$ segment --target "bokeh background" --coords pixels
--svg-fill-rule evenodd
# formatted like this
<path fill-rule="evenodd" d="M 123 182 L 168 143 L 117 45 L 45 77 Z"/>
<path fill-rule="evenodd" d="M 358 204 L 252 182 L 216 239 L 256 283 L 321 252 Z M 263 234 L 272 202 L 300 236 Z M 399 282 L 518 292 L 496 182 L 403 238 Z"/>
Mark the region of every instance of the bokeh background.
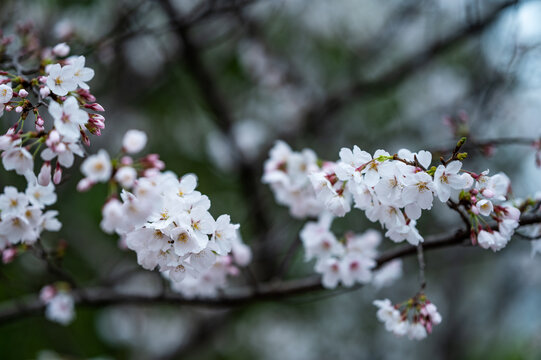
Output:
<path fill-rule="evenodd" d="M 243 238 L 254 250 L 253 271 L 262 282 L 271 279 L 304 222 L 290 218 L 287 209 L 276 205 L 269 189 L 260 183 L 263 163 L 275 139 L 285 139 L 296 151 L 309 146 L 323 159 L 336 160 L 340 147 L 357 145 L 370 152 L 382 148 L 394 153 L 401 148 L 438 151 L 451 148 L 460 136 L 467 135 L 471 144 L 500 137 L 540 137 L 541 119 L 541 1 L 438 0 L 379 1 L 375 0 L 173 0 L 169 2 L 149 0 L 1 0 L 0 25 L 5 34 L 21 24 L 31 24 L 45 46 L 67 41 L 75 54 L 84 54 L 97 74 L 89 85 L 106 111 L 106 128 L 100 138 L 93 138 L 90 154 L 103 146 L 111 153 L 118 152 L 123 132 L 134 127 L 149 133 L 148 152 L 157 153 L 176 174 L 197 173 L 200 190 L 212 199 L 212 214 L 230 213 L 233 221 L 240 223 Z M 219 310 L 177 306 L 118 306 L 103 308 L 77 307 L 77 320 L 66 328 L 35 316 L 0 325 L 0 359 L 329 359 L 541 359 L 541 259 L 530 256 L 530 243 L 515 238 L 500 254 L 469 247 L 456 247 L 426 253 L 429 297 L 437 304 L 445 321 L 422 343 L 393 337 L 376 319 L 373 299 L 388 297 L 398 303 L 417 292 L 417 265 L 414 259 L 404 259 L 404 277 L 388 288 L 309 294 L 287 300 Z M 100 232 L 101 208 L 108 189 L 99 185 L 86 194 L 74 190 L 80 176 L 77 162 L 68 181 L 58 189 L 60 218 L 64 226 L 59 234 L 50 234 L 43 240 L 50 248 L 65 240 L 68 246 L 63 266 L 83 284 L 91 285 L 113 279 L 122 291 L 160 292 L 160 277 L 138 267 L 133 253 L 118 249 L 118 239 Z M 508 173 L 516 197 L 528 196 L 541 189 L 541 172 L 534 164 L 535 149 L 521 144 L 486 148 L 469 147 L 468 168 L 479 172 L 487 168 Z M 52 279 L 40 261 L 29 254 L 0 267 L 0 300 L 36 293 Z M 422 235 L 453 231 L 461 220 L 442 205 L 423 215 L 419 227 Z M 334 231 L 378 229 L 357 210 L 334 224 Z M 296 252 L 285 278 L 300 278 L 312 274 L 313 263 L 305 264 L 301 248 Z M 3 187 L 15 179 L 2 171 L 0 178 Z M 245 284 L 243 276 L 232 283 Z"/>

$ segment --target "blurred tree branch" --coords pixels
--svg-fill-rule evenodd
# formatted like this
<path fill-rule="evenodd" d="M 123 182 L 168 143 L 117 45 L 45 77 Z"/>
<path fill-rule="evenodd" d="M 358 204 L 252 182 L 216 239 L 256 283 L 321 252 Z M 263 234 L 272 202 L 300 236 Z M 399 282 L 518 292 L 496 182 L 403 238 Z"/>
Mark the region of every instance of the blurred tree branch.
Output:
<path fill-rule="evenodd" d="M 306 278 L 260 284 L 257 292 L 250 287 L 242 287 L 216 298 L 186 298 L 181 295 L 172 293 L 161 293 L 157 295 L 124 294 L 110 288 L 94 287 L 74 289 L 72 293 L 78 306 L 100 307 L 109 305 L 128 304 L 151 305 L 165 304 L 228 308 L 260 302 L 280 300 L 317 291 L 324 290 L 319 276 L 311 276 Z M 0 305 L 0 324 L 25 317 L 40 314 L 46 306 L 33 295 L 22 299 L 13 300 Z M 462 228 L 452 233 L 428 236 L 423 244 L 423 252 L 442 248 L 461 245 L 470 246 L 469 238 L 470 234 L 469 229 Z M 402 245 L 382 253 L 376 260 L 376 269 L 380 268 L 385 264 L 395 259 L 418 254 L 418 247 L 410 245 Z M 541 223 L 541 213 L 532 214 L 522 214 L 519 227 Z"/>
<path fill-rule="evenodd" d="M 337 113 L 361 96 L 370 97 L 383 93 L 397 86 L 414 74 L 421 70 L 441 55 L 461 43 L 481 33 L 498 20 L 504 11 L 520 3 L 520 0 L 507 0 L 492 9 L 483 18 L 455 31 L 439 40 L 434 42 L 413 56 L 409 57 L 374 79 L 365 79 L 357 81 L 338 91 L 330 93 L 325 97 L 314 102 L 305 112 L 301 121 L 307 131 L 317 128 L 324 120 Z"/>
<path fill-rule="evenodd" d="M 260 175 L 255 166 L 259 166 L 248 161 L 238 146 L 232 134 L 232 129 L 235 122 L 233 112 L 228 103 L 227 98 L 220 92 L 218 81 L 212 72 L 206 65 L 202 55 L 202 51 L 189 35 L 189 21 L 178 15 L 175 8 L 169 0 L 157 0 L 167 16 L 182 47 L 179 53 L 179 57 L 189 72 L 200 91 L 200 94 L 207 105 L 211 114 L 211 118 L 228 140 L 230 147 L 234 150 L 234 154 L 238 167 L 238 175 L 242 193 L 248 204 L 250 219 L 254 225 L 252 231 L 257 234 L 260 242 L 264 242 L 270 226 L 265 214 L 262 204 L 262 195 L 260 189 Z M 263 278 L 268 278 L 274 271 L 274 263 L 269 263 L 263 274 Z M 242 1 L 241 4 L 249 4 L 251 1 Z M 238 4 L 234 0 L 231 4 Z"/>

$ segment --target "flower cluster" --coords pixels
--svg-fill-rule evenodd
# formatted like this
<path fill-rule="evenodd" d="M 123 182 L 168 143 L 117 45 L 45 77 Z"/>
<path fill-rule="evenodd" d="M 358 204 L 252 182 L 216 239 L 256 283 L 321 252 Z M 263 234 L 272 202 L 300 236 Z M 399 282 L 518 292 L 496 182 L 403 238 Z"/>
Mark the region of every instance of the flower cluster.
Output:
<path fill-rule="evenodd" d="M 375 300 L 374 305 L 378 307 L 377 316 L 379 320 L 385 324 L 386 330 L 393 333 L 398 336 L 403 336 L 407 335 L 411 340 L 421 340 L 431 333 L 434 325 L 440 324 L 442 320 L 441 316 L 438 312 L 436 306 L 428 300 L 424 294 L 418 294 L 418 295 L 401 304 L 393 305 L 389 299 L 381 300 Z"/>
<path fill-rule="evenodd" d="M 140 151 L 146 143 L 146 135 L 140 131 L 130 130 L 125 135 L 120 158 L 111 159 L 106 150 L 101 150 L 95 155 L 89 156 L 80 167 L 85 177 L 78 184 L 78 190 L 86 190 L 98 182 L 108 182 L 113 193 L 102 209 L 103 219 L 100 225 L 105 232 L 119 234 L 126 246 L 137 253 L 138 263 L 147 270 L 158 269 L 176 283 L 186 280 L 195 282 L 203 276 L 211 277 L 214 288 L 221 287 L 221 278 L 213 275 L 213 266 L 217 269 L 221 267 L 226 274 L 232 271 L 226 258 L 233 248 L 233 254 L 247 252 L 238 235 L 239 224 L 231 224 L 229 215 L 221 215 L 215 220 L 209 211 L 211 203 L 208 197 L 196 191 L 197 179 L 192 173 L 180 178 L 172 172 L 162 172 L 164 165 L 156 154 L 148 155 L 136 161 L 128 154 Z M 116 196 L 117 187 L 122 188 L 119 200 Z M 249 260 L 249 254 L 243 254 L 245 265 Z M 181 286 L 176 289 L 185 289 Z"/>
<path fill-rule="evenodd" d="M 387 284 L 401 276 L 401 260 L 396 260 L 388 264 L 381 269 L 374 272 L 376 264 L 377 248 L 381 241 L 381 236 L 379 232 L 370 230 L 362 234 L 346 233 L 342 239 L 337 239 L 330 229 L 332 217 L 329 213 L 323 213 L 318 222 L 307 222 L 300 233 L 300 238 L 304 246 L 306 260 L 316 259 L 315 271 L 322 275 L 322 284 L 327 288 L 334 288 L 340 283 L 348 288 L 356 283 L 366 284 L 372 281 L 379 286 Z"/>
<path fill-rule="evenodd" d="M 0 149 L 4 168 L 9 171 L 13 170 L 22 175 L 34 171 L 34 159 L 44 144 L 45 146 L 40 156 L 44 161 L 37 179 L 43 184 L 54 168 L 53 183 L 58 184 L 62 179 L 62 168 L 70 168 L 74 161 L 74 155 L 84 156 L 82 143 L 89 145 L 90 141 L 87 132 L 99 136 L 105 125 L 105 118 L 96 112 L 104 112 L 103 107 L 96 102 L 95 96 L 90 93 L 88 83 L 93 77 L 95 71 L 85 66 L 85 56 L 74 56 L 66 58 L 70 50 L 66 44 L 59 44 L 52 49 L 46 48 L 33 57 L 41 66 L 34 70 L 24 69 L 20 63 L 12 66 L 18 73 L 13 73 L 6 69 L 0 69 L 0 117 L 5 112 L 15 112 L 18 116 L 17 120 L 0 139 Z M 35 131 L 28 131 L 25 127 L 25 122 L 31 113 L 35 119 Z M 40 112 L 40 107 L 47 107 L 50 118 L 49 126 Z M 30 78 L 25 74 L 34 74 Z"/>
<path fill-rule="evenodd" d="M 68 284 L 60 283 L 53 285 L 48 285 L 42 288 L 40 292 L 40 299 L 46 306 L 45 316 L 51 321 L 57 322 L 63 325 L 68 325 L 75 319 L 74 299 L 69 290 Z"/>
<path fill-rule="evenodd" d="M 414 246 L 424 241 L 416 227 L 416 221 L 421 217 L 422 211 L 431 209 L 435 198 L 444 203 L 458 201 L 476 226 L 472 231 L 472 237 L 479 238 L 479 246 L 499 250 L 505 246 L 518 225 L 519 210 L 509 205 L 494 205 L 493 201 L 505 201 L 510 180 L 502 173 L 488 178 L 488 171 L 478 174 L 463 170 L 461 161 L 466 155 L 455 152 L 452 157 L 438 166 L 431 166 L 432 154 L 423 150 L 416 153 L 403 149 L 392 155 L 383 150 L 378 150 L 372 155 L 355 146 L 351 149 L 342 147 L 338 162 L 318 161 L 312 150 L 304 150 L 302 154 L 293 152 L 285 143 L 278 142 L 270 153 L 270 158 L 265 165 L 263 181 L 270 184 L 278 202 L 290 206 L 290 211 L 299 217 L 320 214 L 324 209 L 340 217 L 351 211 L 352 206 L 364 211 L 370 221 L 379 223 L 387 230 L 385 236 L 396 242 L 407 241 Z M 499 230 L 494 232 L 488 225 L 483 229 L 479 224 L 479 215 L 490 216 L 498 222 Z M 457 150 L 464 143 L 464 139 L 457 144 Z M 307 179 L 312 183 L 313 189 L 308 186 Z"/>
<path fill-rule="evenodd" d="M 471 236 L 473 244 L 477 243 L 483 248 L 498 251 L 504 248 L 510 240 L 519 224 L 520 212 L 518 208 L 504 202 L 507 198 L 508 193 L 510 189 L 510 180 L 505 174 L 501 173 L 488 177 L 488 170 L 478 175 L 472 174 L 476 181 L 474 188 L 460 194 L 461 203 L 465 206 L 472 220 L 472 227 Z M 498 225 L 498 230 L 494 230 L 486 221 L 483 217 L 489 217 L 496 221 Z M 483 226 L 481 222 L 485 223 Z"/>
<path fill-rule="evenodd" d="M 316 216 L 320 214 L 323 208 L 321 203 L 316 199 L 315 194 L 310 182 L 309 175 L 313 172 L 319 169 L 316 155 L 311 149 L 306 149 L 301 152 L 295 152 L 284 142 L 278 141 L 274 147 L 270 152 L 270 158 L 265 162 L 264 169 L 263 182 L 269 184 L 274 193 L 277 203 L 290 207 L 290 212 L 293 217 L 302 218 L 309 216 Z"/>
<path fill-rule="evenodd" d="M 186 277 L 182 282 L 172 282 L 171 285 L 172 290 L 181 294 L 186 298 L 205 297 L 214 297 L 218 295 L 219 290 L 226 288 L 228 276 L 238 276 L 240 273 L 239 266 L 245 266 L 249 264 L 251 260 L 251 250 L 236 237 L 232 242 L 232 250 L 231 255 L 217 256 L 215 264 L 205 271 L 204 271 L 197 277 Z"/>
<path fill-rule="evenodd" d="M 420 218 L 422 210 L 431 210 L 435 194 L 443 203 L 448 200 L 452 191 L 469 188 L 474 181 L 468 173 L 458 174 L 462 165 L 461 161 L 453 161 L 446 165 L 440 165 L 432 171 L 433 176 L 426 169 L 430 167 L 432 156 L 427 150 L 414 153 L 404 149 L 399 151 L 396 156 L 382 150 L 377 150 L 373 156 L 355 146 L 352 150 L 344 147 L 340 152 L 340 160 L 336 163 L 326 163 L 319 172 L 314 173 L 310 176 L 318 197 L 328 209 L 338 216 L 343 216 L 351 210 L 351 199 L 354 203 L 354 207 L 363 210 L 370 221 L 379 223 L 387 229 L 386 236 L 397 243 L 406 240 L 415 246 L 424 240 L 416 229 L 416 220 Z"/>
<path fill-rule="evenodd" d="M 14 186 L 6 186 L 3 193 L 0 196 L 0 251 L 17 244 L 22 244 L 31 245 L 39 238 L 42 231 L 57 231 L 61 228 L 61 224 L 56 218 L 58 212 L 54 210 L 49 210 L 44 212 L 45 207 L 54 204 L 57 199 L 54 186 L 51 182 L 46 186 L 40 185 L 33 173 L 27 171 L 26 175 L 28 183 L 25 193 L 19 191 Z"/>

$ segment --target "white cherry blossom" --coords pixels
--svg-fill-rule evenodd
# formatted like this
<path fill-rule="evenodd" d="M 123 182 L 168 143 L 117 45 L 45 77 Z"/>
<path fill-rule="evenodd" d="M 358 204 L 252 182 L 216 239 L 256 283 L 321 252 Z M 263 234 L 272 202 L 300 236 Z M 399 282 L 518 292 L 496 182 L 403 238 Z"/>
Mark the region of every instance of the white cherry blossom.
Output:
<path fill-rule="evenodd" d="M 452 190 L 461 190 L 470 188 L 473 184 L 473 179 L 468 173 L 458 174 L 462 166 L 461 162 L 456 160 L 449 163 L 447 166 L 439 165 L 436 170 L 434 176 L 434 187 L 440 201 L 445 202 L 450 198 Z"/>
<path fill-rule="evenodd" d="M 81 171 L 86 178 L 93 182 L 105 182 L 109 180 L 111 176 L 112 171 L 112 167 L 110 158 L 108 154 L 105 150 L 101 149 L 96 155 L 89 156 L 81 165 Z"/>
<path fill-rule="evenodd" d="M 60 96 L 64 96 L 68 94 L 68 92 L 73 91 L 77 88 L 77 83 L 74 76 L 75 69 L 72 66 L 68 65 L 62 67 L 60 64 L 55 64 L 48 67 L 48 72 L 49 74 L 47 78 L 46 83 L 49 89 L 55 94 Z"/>
<path fill-rule="evenodd" d="M 81 125 L 82 126 L 88 122 L 88 113 L 80 109 L 79 105 L 75 97 L 69 96 L 62 105 L 55 101 L 51 101 L 48 111 L 54 120 L 54 125 L 59 134 L 67 138 L 76 140 L 80 138 Z"/>

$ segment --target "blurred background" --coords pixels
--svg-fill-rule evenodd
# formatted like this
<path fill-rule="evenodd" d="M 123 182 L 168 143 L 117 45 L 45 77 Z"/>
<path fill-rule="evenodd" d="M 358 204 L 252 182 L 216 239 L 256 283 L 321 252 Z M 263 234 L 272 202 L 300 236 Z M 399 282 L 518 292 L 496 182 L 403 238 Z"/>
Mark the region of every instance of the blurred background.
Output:
<path fill-rule="evenodd" d="M 45 46 L 67 41 L 74 54 L 83 54 L 96 74 L 90 85 L 99 102 L 106 108 L 106 128 L 100 138 L 93 138 L 90 154 L 102 147 L 116 154 L 125 131 L 136 127 L 149 133 L 148 152 L 159 153 L 169 169 L 180 175 L 191 172 L 199 176 L 199 190 L 211 197 L 213 214 L 230 213 L 233 222 L 240 223 L 243 238 L 254 250 L 253 270 L 260 281 L 270 281 L 304 222 L 290 217 L 287 208 L 277 206 L 269 189 L 260 182 L 264 160 L 276 139 L 284 139 L 295 151 L 309 146 L 323 159 L 336 160 L 341 147 L 357 145 L 371 154 L 380 147 L 392 153 L 402 148 L 438 152 L 452 148 L 459 136 L 469 136 L 467 167 L 474 171 L 506 172 L 512 181 L 516 198 L 539 192 L 541 171 L 535 165 L 535 149 L 525 145 L 473 146 L 489 139 L 516 137 L 531 139 L 541 136 L 541 1 L 435 0 L 430 1 L 326 0 L 1 0 L 0 25 L 6 35 L 22 24 L 31 26 Z M 403 278 L 389 288 L 309 294 L 283 301 L 219 310 L 178 306 L 118 306 L 102 308 L 77 307 L 77 320 L 66 328 L 36 316 L 0 325 L 0 359 L 373 359 L 541 359 L 541 259 L 530 256 L 530 243 L 515 238 L 506 249 L 497 254 L 477 248 L 457 247 L 427 252 L 428 296 L 439 308 L 444 320 L 427 339 L 419 343 L 392 336 L 377 321 L 372 300 L 389 297 L 394 303 L 407 299 L 417 291 L 417 261 L 405 258 Z M 76 163 L 67 182 L 58 189 L 61 232 L 47 235 L 43 242 L 51 248 L 64 240 L 68 245 L 63 265 L 80 283 L 90 285 L 112 278 L 120 291 L 156 292 L 161 290 L 159 275 L 138 268 L 134 253 L 118 249 L 118 239 L 98 229 L 107 186 L 97 186 L 87 193 L 76 193 L 75 186 L 80 177 Z M 36 292 L 53 279 L 40 261 L 28 254 L 0 268 L 0 298 L 4 300 Z M 460 225 L 460 218 L 440 204 L 421 218 L 419 228 L 422 236 L 452 231 Z M 380 229 L 357 210 L 332 225 L 336 233 Z M 313 263 L 305 263 L 302 250 L 298 248 L 285 278 L 303 278 L 313 273 Z M 15 178 L 1 173 L 2 187 Z M 247 283 L 242 276 L 233 283 Z"/>

